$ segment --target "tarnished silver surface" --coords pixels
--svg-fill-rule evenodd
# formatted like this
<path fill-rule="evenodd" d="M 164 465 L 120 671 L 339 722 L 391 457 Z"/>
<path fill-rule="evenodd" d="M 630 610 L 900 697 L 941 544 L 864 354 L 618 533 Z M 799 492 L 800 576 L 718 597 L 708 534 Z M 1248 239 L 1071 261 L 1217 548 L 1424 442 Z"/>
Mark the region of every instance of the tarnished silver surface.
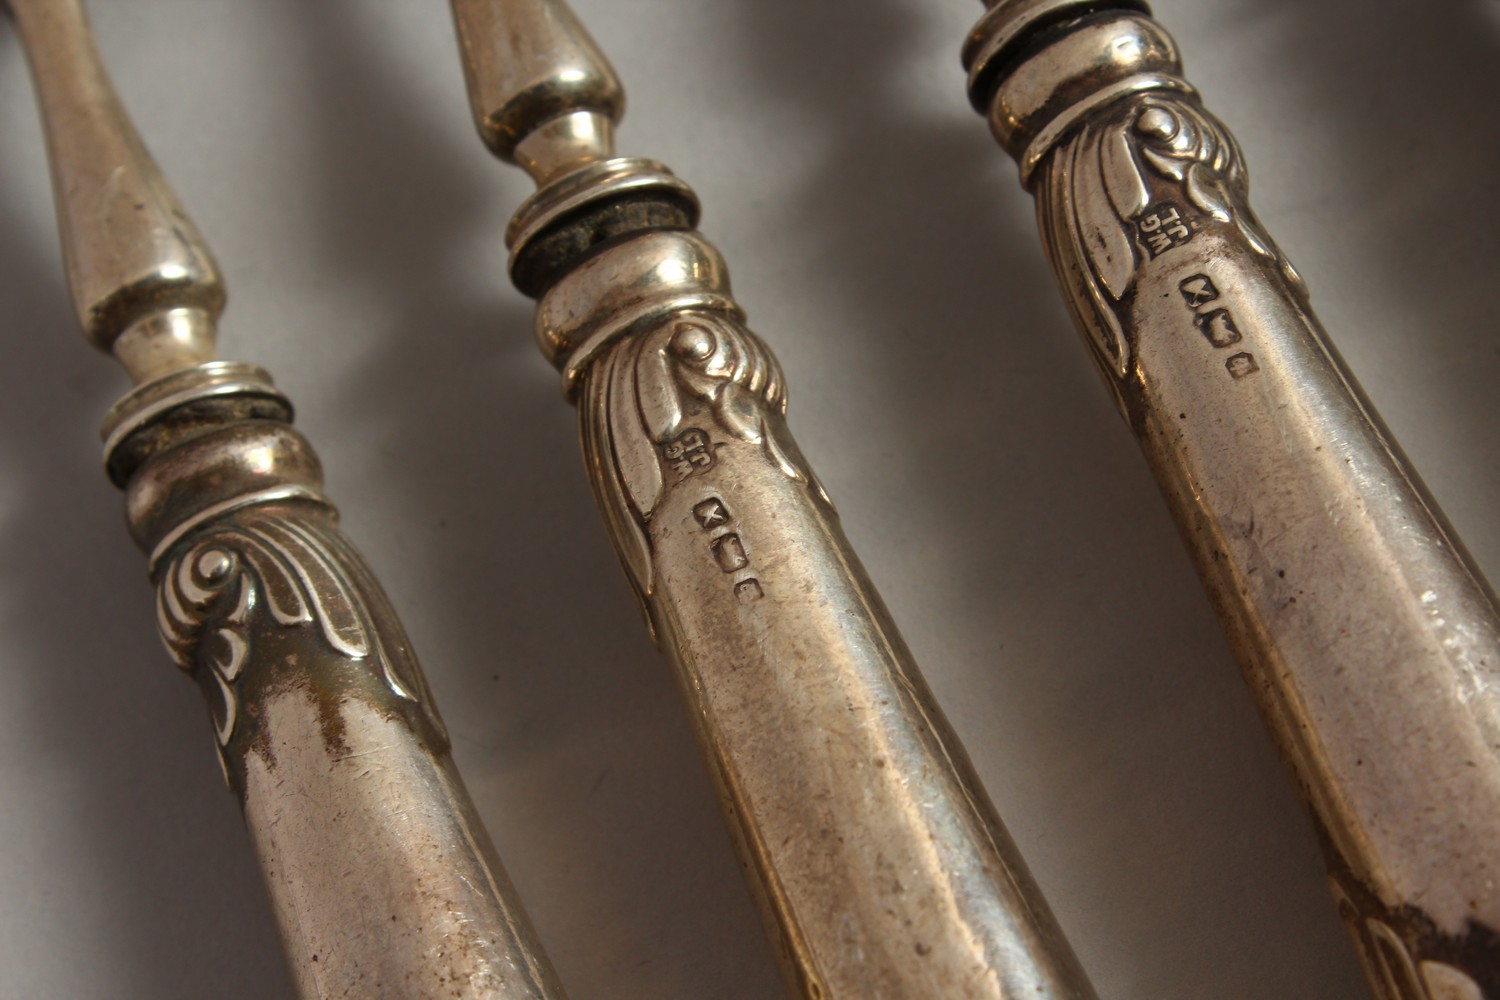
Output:
<path fill-rule="evenodd" d="M 149 157 L 113 94 L 77 0 L 11 0 L 40 97 L 73 296 L 90 340 L 114 353 L 138 384 L 111 412 L 105 428 L 108 473 L 125 490 L 131 533 L 150 557 L 159 629 L 169 652 L 207 696 L 225 779 L 240 798 L 300 996 L 392 998 L 482 997 L 505 1000 L 562 996 L 451 761 L 448 737 L 401 625 L 373 575 L 336 526 L 337 514 L 322 493 L 322 468 L 305 439 L 290 426 L 291 408 L 262 370 L 212 359 L 223 288 L 208 250 Z"/>
<path fill-rule="evenodd" d="M 1500 623 L 1494 594 L 1341 361 L 1311 311 L 1304 283 L 1249 209 L 1245 163 L 1236 141 L 1183 80 L 1176 45 L 1139 3 L 1101 4 L 1065 0 L 994 1 L 964 50 L 973 98 L 1037 199 L 1043 240 L 1069 306 L 1148 459 L 1320 829 L 1336 896 L 1377 993 L 1391 1000 L 1500 997 Z"/>
<path fill-rule="evenodd" d="M 1085 357 L 1037 239 L 1035 209 L 960 86 L 955 49 L 982 9 L 975 4 L 571 0 L 630 90 L 621 151 L 659 158 L 694 186 L 709 209 L 702 230 L 730 262 L 734 291 L 789 377 L 793 433 L 1100 995 L 1115 1000 L 1355 1000 L 1369 993 L 1329 894 L 1319 847 L 1137 445 Z M 527 337 L 535 305 L 506 286 L 502 229 L 534 184 L 481 151 L 455 64 L 452 19 L 428 4 L 355 0 L 136 0 L 89 5 L 99 45 L 121 97 L 198 224 L 231 286 L 219 353 L 269 368 L 323 462 L 328 489 L 418 649 L 466 785 L 573 1000 L 777 1000 L 786 994 L 667 664 L 652 646 L 579 469 L 576 410 L 558 403 L 558 377 Z M 66 328 L 70 310 L 34 99 L 13 23 L 0 14 L 0 548 L 0 996 L 256 1000 L 293 993 L 238 810 L 226 800 L 199 692 L 163 661 L 141 559 L 87 449 L 123 382 L 114 365 L 90 363 Z M 1155 0 L 1209 108 L 1230 125 L 1250 158 L 1255 213 L 1313 288 L 1315 311 L 1483 568 L 1500 565 L 1500 440 L 1483 431 L 1500 417 L 1490 271 L 1500 252 L 1500 191 L 1485 178 L 1500 122 L 1490 111 L 1500 12 L 1492 0 L 1374 5 L 1358 0 Z"/>
<path fill-rule="evenodd" d="M 785 427 L 786 383 L 771 351 L 744 323 L 719 252 L 695 231 L 697 200 L 659 163 L 615 157 L 607 120 L 618 117 L 624 96 L 612 70 L 561 0 L 454 0 L 458 34 L 478 128 L 493 151 L 509 159 L 513 149 L 540 189 L 519 211 L 508 235 L 515 283 L 539 299 L 535 331 L 545 354 L 564 372 L 564 390 L 579 408 L 585 462 L 599 506 L 658 645 L 676 665 L 679 683 L 791 983 L 807 998 L 1078 998 L 1095 996 L 846 538 L 825 493 Z"/>

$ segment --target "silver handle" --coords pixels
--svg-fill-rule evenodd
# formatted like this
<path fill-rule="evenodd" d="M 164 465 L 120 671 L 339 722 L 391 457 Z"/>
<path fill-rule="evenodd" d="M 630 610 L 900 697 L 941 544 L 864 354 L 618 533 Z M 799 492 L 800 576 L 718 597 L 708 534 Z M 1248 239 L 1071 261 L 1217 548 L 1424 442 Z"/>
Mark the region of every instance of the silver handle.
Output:
<path fill-rule="evenodd" d="M 613 72 L 565 5 L 549 0 L 454 0 L 454 8 L 477 127 L 492 151 L 525 167 L 540 186 L 511 223 L 512 278 L 538 301 L 536 331 L 544 351 L 563 371 L 566 394 L 579 405 L 584 452 L 595 496 L 660 647 L 669 656 L 793 984 L 807 998 L 1092 998 L 1090 986 L 838 525 L 836 514 L 787 430 L 785 382 L 770 349 L 745 326 L 719 253 L 695 231 L 697 197 L 660 163 L 614 155 L 613 128 L 624 98 Z"/>
<path fill-rule="evenodd" d="M 1500 995 L 1500 891 L 1492 872 L 1500 829 L 1500 624 L 1494 594 L 1397 448 L 1312 314 L 1304 284 L 1250 210 L 1244 160 L 1235 141 L 1182 76 L 1176 44 L 1140 3 L 993 2 L 965 48 L 972 97 L 1037 199 L 1043 240 L 1066 300 L 1157 477 L 1266 716 L 1316 816 L 1337 897 L 1379 995 L 1396 999 Z"/>
<path fill-rule="evenodd" d="M 206 246 L 148 155 L 113 93 L 76 0 L 13 0 L 39 94 L 73 293 L 88 337 L 120 360 L 138 384 L 111 412 L 105 428 L 107 467 L 126 494 L 131 533 L 150 556 L 160 631 L 174 657 L 208 697 L 225 778 L 239 797 L 301 996 L 409 998 L 460 989 L 464 996 L 510 1000 L 563 997 L 449 756 L 448 739 L 400 623 L 370 571 L 337 527 L 312 447 L 290 426 L 291 406 L 258 367 L 214 360 L 214 323 L 223 305 L 223 287 Z"/>

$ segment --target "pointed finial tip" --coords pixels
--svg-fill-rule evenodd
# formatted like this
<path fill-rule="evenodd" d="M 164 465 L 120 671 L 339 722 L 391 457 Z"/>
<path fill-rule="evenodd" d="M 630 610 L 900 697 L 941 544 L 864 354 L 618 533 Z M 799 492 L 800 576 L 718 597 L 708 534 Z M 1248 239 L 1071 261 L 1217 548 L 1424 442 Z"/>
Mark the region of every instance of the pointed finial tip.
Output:
<path fill-rule="evenodd" d="M 531 168 L 527 161 L 557 159 L 543 151 L 519 155 L 517 149 L 530 135 L 557 119 L 570 118 L 575 124 L 551 128 L 558 140 L 580 150 L 595 144 L 593 159 L 612 154 L 611 126 L 624 114 L 624 91 L 612 67 L 570 9 L 560 0 L 451 0 L 474 119 L 483 141 L 499 158 Z"/>
<path fill-rule="evenodd" d="M 135 378 L 176 365 L 194 364 L 213 354 L 213 324 L 224 304 L 225 292 L 211 253 L 138 136 L 108 79 L 79 0 L 10 0 L 31 69 L 45 131 L 70 288 L 84 333 L 101 349 L 113 351 Z"/>

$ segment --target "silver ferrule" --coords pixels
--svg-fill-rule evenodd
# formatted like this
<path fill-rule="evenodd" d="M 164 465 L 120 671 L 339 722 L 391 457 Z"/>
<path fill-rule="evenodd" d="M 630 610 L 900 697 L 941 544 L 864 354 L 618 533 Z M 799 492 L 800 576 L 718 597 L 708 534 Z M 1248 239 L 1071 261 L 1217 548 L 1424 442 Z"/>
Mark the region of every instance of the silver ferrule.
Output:
<path fill-rule="evenodd" d="M 108 473 L 126 492 L 129 529 L 149 557 L 160 633 L 172 657 L 206 694 L 224 777 L 239 797 L 300 996 L 386 998 L 447 995 L 504 1000 L 538 1000 L 563 996 L 452 764 L 446 733 L 399 620 L 368 567 L 340 531 L 313 448 L 291 425 L 291 406 L 259 367 L 214 360 L 213 328 L 225 297 L 211 255 L 139 140 L 109 84 L 77 0 L 12 0 L 41 105 L 73 293 L 87 334 L 100 348 L 111 349 L 138 385 L 110 411 L 104 431 Z"/>
<path fill-rule="evenodd" d="M 1500 997 L 1500 886 L 1492 872 L 1500 828 L 1500 619 L 1493 593 L 1371 407 L 1313 315 L 1301 279 L 1255 217 L 1248 203 L 1246 168 L 1236 141 L 1182 78 L 1175 45 L 1140 3 L 1016 0 L 992 5 L 965 47 L 972 96 L 1038 201 L 1043 241 L 1071 312 L 1147 456 L 1258 698 L 1317 820 L 1338 901 L 1378 994 L 1386 1000 Z"/>
<path fill-rule="evenodd" d="M 617 156 L 574 156 L 572 166 L 532 170 L 541 187 L 516 214 L 509 235 L 513 278 L 538 300 L 536 336 L 578 408 L 584 455 L 598 503 L 656 641 L 671 662 L 789 978 L 800 995 L 823 1000 L 875 997 L 1087 1000 L 1095 995 L 846 538 L 830 502 L 785 425 L 786 384 L 774 354 L 746 325 L 716 249 L 694 230 L 698 202 L 660 163 Z M 473 64 L 474 54 L 501 44 L 467 36 L 482 23 L 506 42 L 543 53 L 582 46 L 581 29 L 562 3 L 453 1 L 470 84 L 501 68 Z M 512 119 L 536 122 L 517 147 L 553 150 L 530 161 L 566 164 L 575 145 L 541 89 L 470 91 L 481 133 L 500 108 Z M 527 35 L 534 25 L 580 33 Z"/>

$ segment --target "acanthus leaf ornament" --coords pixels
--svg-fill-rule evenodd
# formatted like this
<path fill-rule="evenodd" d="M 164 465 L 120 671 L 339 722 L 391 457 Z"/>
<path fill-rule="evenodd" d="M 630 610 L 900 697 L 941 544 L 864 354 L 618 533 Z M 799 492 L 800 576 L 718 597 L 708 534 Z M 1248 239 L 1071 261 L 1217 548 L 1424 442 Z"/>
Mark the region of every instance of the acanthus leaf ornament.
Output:
<path fill-rule="evenodd" d="M 667 488 L 715 465 L 719 445 L 727 438 L 761 446 L 767 458 L 788 478 L 810 484 L 824 502 L 827 498 L 787 439 L 782 421 L 787 405 L 783 375 L 773 354 L 757 336 L 736 322 L 707 313 L 676 314 L 643 331 L 624 337 L 593 362 L 580 404 L 588 462 L 602 463 L 604 488 L 619 495 L 603 509 L 630 512 L 632 524 L 620 524 L 622 535 L 636 540 L 623 557 L 644 596 L 652 594 L 651 549 L 647 527 Z"/>
<path fill-rule="evenodd" d="M 613 136 L 624 93 L 603 57 L 561 0 L 526 0 L 520 4 L 454 3 L 475 121 L 491 150 L 523 167 L 539 185 L 507 230 L 511 276 L 521 292 L 539 299 L 535 330 L 541 350 L 562 371 L 565 397 L 578 405 L 585 464 L 601 510 L 657 643 L 671 660 L 698 737 L 797 996 L 837 1000 L 879 996 L 1051 997 L 1084 1000 L 1092 991 L 937 711 L 907 651 L 786 428 L 783 378 L 768 349 L 745 328 L 721 254 L 699 233 L 697 196 L 660 163 L 615 154 Z"/>
<path fill-rule="evenodd" d="M 1074 293 L 1083 315 L 1096 317 L 1095 345 L 1109 369 L 1122 378 L 1130 373 L 1132 349 L 1120 311 L 1125 308 L 1143 266 L 1155 257 L 1191 242 L 1205 221 L 1233 228 L 1256 254 L 1276 263 L 1291 285 L 1301 292 L 1301 279 L 1255 218 L 1248 205 L 1248 180 L 1239 146 L 1225 127 L 1187 95 L 1146 95 L 1121 101 L 1122 111 L 1085 124 L 1054 150 L 1041 175 L 1040 201 L 1044 227 L 1088 264 L 1089 272 Z"/>
<path fill-rule="evenodd" d="M 1317 820 L 1339 904 L 1380 1000 L 1496 1000 L 1500 995 L 1500 898 L 1492 873 L 1500 816 L 1494 665 L 1500 661 L 1500 624 L 1495 596 L 1348 372 L 1311 310 L 1306 288 L 1249 209 L 1247 176 L 1238 145 L 1184 79 L 1176 44 L 1142 5 L 1096 5 L 1090 0 L 1028 0 L 990 4 L 965 49 L 972 97 L 1037 197 L 1044 244 L 1065 296 L 1154 472 L 1266 717 Z"/>
<path fill-rule="evenodd" d="M 399 620 L 371 571 L 337 527 L 337 514 L 322 492 L 322 467 L 310 443 L 292 427 L 293 405 L 256 365 L 218 359 L 214 340 L 226 293 L 211 253 L 134 129 L 108 79 L 80 0 L 13 0 L 9 5 L 36 84 L 73 304 L 90 340 L 119 360 L 134 386 L 109 412 L 103 431 L 106 472 L 125 492 L 127 525 L 148 559 L 160 633 L 170 653 L 207 695 L 223 777 L 238 799 L 301 998 L 462 995 L 480 1000 L 547 1000 L 563 996 L 453 764 L 448 740 Z"/>
<path fill-rule="evenodd" d="M 309 519 L 294 519 L 281 512 L 250 511 L 204 529 L 180 547 L 160 571 L 157 595 L 158 624 L 164 644 L 177 664 L 190 673 L 207 670 L 221 701 L 212 707 L 216 738 L 222 751 L 234 738 L 240 715 L 237 687 L 260 639 L 269 631 L 312 630 L 333 654 L 353 662 L 368 661 L 390 692 L 403 701 L 419 704 L 426 698 L 404 640 L 390 648 L 371 624 L 372 615 L 360 596 L 365 585 L 349 578 L 352 553 L 332 532 Z"/>

